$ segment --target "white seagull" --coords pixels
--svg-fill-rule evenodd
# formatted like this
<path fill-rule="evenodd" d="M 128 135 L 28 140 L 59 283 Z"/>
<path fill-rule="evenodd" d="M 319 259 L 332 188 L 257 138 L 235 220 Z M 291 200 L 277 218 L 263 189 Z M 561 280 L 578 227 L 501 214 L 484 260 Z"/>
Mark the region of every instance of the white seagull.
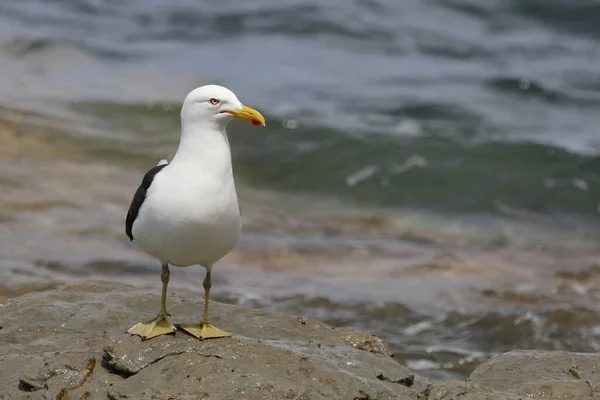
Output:
<path fill-rule="evenodd" d="M 221 86 L 207 84 L 192 91 L 185 98 L 181 111 L 181 139 L 176 153 L 171 162 L 162 161 L 146 173 L 132 200 L 126 219 L 126 235 L 149 254 L 157 258 L 162 264 L 162 293 L 160 310 L 155 319 L 145 323 L 140 322 L 127 331 L 146 339 L 175 332 L 176 328 L 168 319 L 166 305 L 167 287 L 170 275 L 169 265 L 182 267 L 199 264 L 206 268 L 206 276 L 203 282 L 205 291 L 204 316 L 200 323 L 182 323 L 179 327 L 199 339 L 227 337 L 232 335 L 210 325 L 208 317 L 209 294 L 211 286 L 211 270 L 214 264 L 234 248 L 241 230 L 242 220 L 232 171 L 231 154 L 226 128 L 229 122 L 236 116 L 257 126 L 265 126 L 265 119 L 259 112 L 242 104 L 233 92 Z"/>

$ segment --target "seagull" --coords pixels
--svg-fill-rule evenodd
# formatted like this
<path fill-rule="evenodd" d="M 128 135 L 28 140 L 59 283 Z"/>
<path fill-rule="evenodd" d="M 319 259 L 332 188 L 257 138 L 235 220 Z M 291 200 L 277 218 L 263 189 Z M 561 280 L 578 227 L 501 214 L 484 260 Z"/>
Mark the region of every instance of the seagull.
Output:
<path fill-rule="evenodd" d="M 207 270 L 203 284 L 205 295 L 203 319 L 198 323 L 182 323 L 178 327 L 199 339 L 230 337 L 230 334 L 211 325 L 208 318 L 209 296 L 211 285 L 211 272 L 213 265 L 233 249 L 237 242 L 242 227 L 242 219 L 233 176 L 230 147 L 226 131 L 227 125 L 235 118 L 245 120 L 256 126 L 265 126 L 265 119 L 259 112 L 242 104 L 233 92 L 223 86 L 207 85 L 194 89 L 186 96 L 181 109 L 181 139 L 175 155 L 170 163 L 164 159 L 146 173 L 132 200 L 126 219 L 126 233 L 130 240 L 161 262 L 162 295 L 159 314 L 152 321 L 138 323 L 129 329 L 128 333 L 141 336 L 143 340 L 176 332 L 176 328 L 169 320 L 166 304 L 167 290 L 170 274 L 169 266 L 183 267 L 199 264 Z"/>

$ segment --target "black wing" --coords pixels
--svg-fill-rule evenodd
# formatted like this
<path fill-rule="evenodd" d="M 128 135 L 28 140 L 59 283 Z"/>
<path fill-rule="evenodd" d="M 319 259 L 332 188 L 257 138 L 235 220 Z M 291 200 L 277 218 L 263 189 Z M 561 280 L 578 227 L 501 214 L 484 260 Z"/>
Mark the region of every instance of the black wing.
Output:
<path fill-rule="evenodd" d="M 155 177 L 162 169 L 169 164 L 163 164 L 154 167 L 147 172 L 144 177 L 141 184 L 138 188 L 133 198 L 127 214 L 126 221 L 126 233 L 132 242 L 133 240 L 132 227 L 134 222 L 137 217 L 139 210 L 145 199 L 148 188 L 150 187 Z"/>

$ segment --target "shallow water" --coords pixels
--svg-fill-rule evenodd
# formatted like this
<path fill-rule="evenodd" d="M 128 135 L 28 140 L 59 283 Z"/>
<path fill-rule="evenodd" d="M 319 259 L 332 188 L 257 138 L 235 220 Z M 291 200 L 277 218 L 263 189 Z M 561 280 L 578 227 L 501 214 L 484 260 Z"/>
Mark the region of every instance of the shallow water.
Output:
<path fill-rule="evenodd" d="M 388 0 L 277 3 L 264 0 L 247 5 L 226 1 L 214 6 L 188 1 L 55 1 L 32 0 L 0 4 L 0 182 L 4 194 L 0 214 L 1 297 L 47 289 L 65 281 L 95 278 L 114 279 L 158 288 L 158 265 L 125 239 L 122 219 L 143 171 L 174 152 L 177 146 L 179 102 L 191 87 L 208 82 L 225 84 L 267 116 L 268 127 L 258 133 L 241 124 L 232 125 L 230 133 L 245 219 L 245 233 L 238 248 L 216 271 L 215 296 L 221 300 L 319 318 L 337 326 L 348 324 L 380 335 L 392 344 L 399 360 L 423 374 L 443 378 L 467 375 L 482 359 L 514 347 L 598 351 L 600 330 L 598 311 L 600 161 L 597 108 L 600 102 L 598 6 L 591 2 L 546 1 L 542 5 L 513 1 L 407 1 L 400 5 Z M 203 277 L 200 267 L 174 270 L 172 284 L 198 291 Z"/>

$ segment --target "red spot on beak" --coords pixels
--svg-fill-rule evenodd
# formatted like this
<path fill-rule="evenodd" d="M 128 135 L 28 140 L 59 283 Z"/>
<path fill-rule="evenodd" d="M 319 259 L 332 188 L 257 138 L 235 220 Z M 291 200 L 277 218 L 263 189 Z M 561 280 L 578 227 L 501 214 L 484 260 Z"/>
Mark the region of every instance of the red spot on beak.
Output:
<path fill-rule="evenodd" d="M 263 124 L 259 121 L 260 120 L 255 119 L 250 122 L 255 126 L 259 126 Z"/>

